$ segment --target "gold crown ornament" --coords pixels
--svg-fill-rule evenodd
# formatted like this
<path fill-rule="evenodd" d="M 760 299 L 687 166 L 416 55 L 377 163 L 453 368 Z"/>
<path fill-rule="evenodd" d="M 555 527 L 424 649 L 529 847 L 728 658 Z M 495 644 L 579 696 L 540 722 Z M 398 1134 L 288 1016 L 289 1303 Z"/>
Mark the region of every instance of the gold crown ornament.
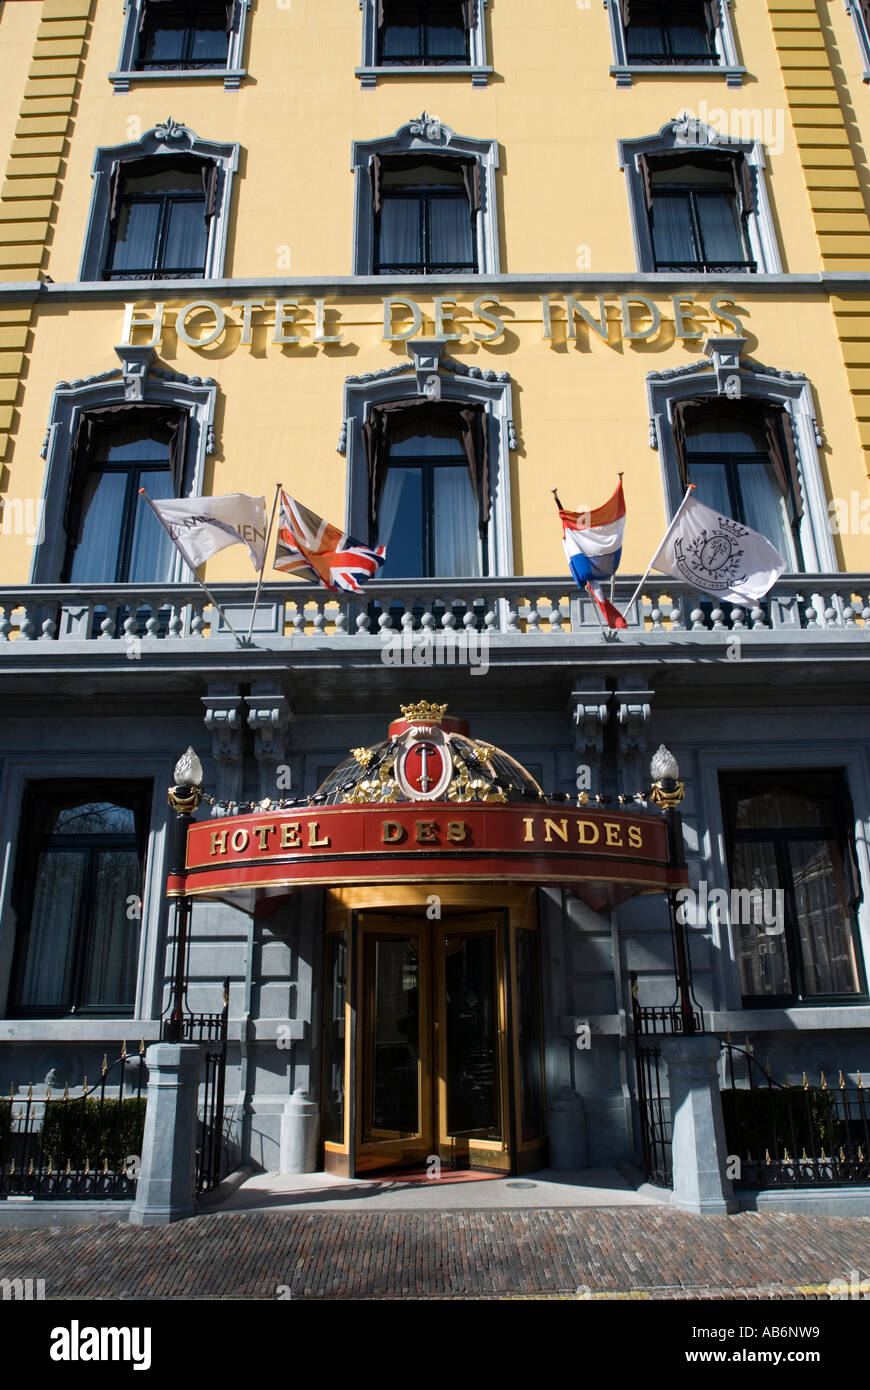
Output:
<path fill-rule="evenodd" d="M 415 704 L 400 706 L 401 713 L 405 719 L 413 723 L 432 724 L 440 724 L 448 708 L 447 704 L 436 704 L 426 701 L 421 701 Z"/>

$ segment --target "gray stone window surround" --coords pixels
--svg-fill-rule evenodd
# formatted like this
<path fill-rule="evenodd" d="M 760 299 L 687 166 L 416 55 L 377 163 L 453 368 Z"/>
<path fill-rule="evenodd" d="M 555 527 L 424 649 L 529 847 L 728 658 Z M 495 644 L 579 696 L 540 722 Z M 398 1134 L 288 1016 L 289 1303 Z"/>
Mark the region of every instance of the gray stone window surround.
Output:
<path fill-rule="evenodd" d="M 35 545 L 30 584 L 57 584 L 68 548 L 63 519 L 70 481 L 72 446 L 81 413 L 110 405 L 126 403 L 177 408 L 189 416 L 183 475 L 182 496 L 202 495 L 206 458 L 215 452 L 214 419 L 218 384 L 211 378 L 190 377 L 154 366 L 154 348 L 122 346 L 115 349 L 122 366 L 86 379 L 58 383 L 53 392 L 47 430 L 42 450 L 46 465 L 40 515 L 45 519 L 42 543 Z M 194 577 L 178 552 L 174 554 L 171 582 L 191 582 Z M 73 621 L 72 614 L 63 613 L 63 626 Z"/>
<path fill-rule="evenodd" d="M 709 337 L 703 345 L 708 358 L 680 368 L 647 374 L 651 448 L 658 449 L 667 517 L 672 518 L 683 497 L 673 433 L 673 407 L 676 402 L 704 396 L 721 396 L 725 401 L 739 389 L 741 399 L 754 400 L 782 408 L 789 417 L 797 455 L 803 514 L 798 528 L 805 574 L 827 574 L 840 572 L 828 519 L 827 495 L 819 455 L 824 442 L 817 421 L 811 383 L 804 375 L 759 365 L 739 362 L 746 338 Z"/>
<path fill-rule="evenodd" d="M 365 543 L 368 539 L 368 465 L 362 438 L 362 427 L 372 407 L 399 400 L 416 400 L 425 395 L 434 400 L 453 400 L 466 404 L 484 405 L 489 461 L 491 513 L 488 528 L 488 577 L 513 577 L 514 571 L 510 470 L 510 452 L 518 447 L 512 416 L 512 387 L 509 373 L 467 366 L 446 356 L 444 340 L 417 339 L 406 344 L 411 362 L 374 373 L 348 377 L 344 385 L 343 422 L 337 451 L 346 456 L 346 530 Z"/>
<path fill-rule="evenodd" d="M 608 13 L 615 64 L 609 69 L 610 75 L 615 77 L 617 87 L 630 87 L 635 78 L 650 77 L 696 76 L 706 78 L 724 77 L 728 87 L 741 87 L 748 70 L 740 65 L 730 13 L 731 0 L 718 0 L 722 24 L 716 29 L 715 44 L 720 60 L 718 64 L 684 64 L 666 65 L 633 63 L 628 60 L 625 35 L 619 9 L 619 0 L 603 0 Z"/>
<path fill-rule="evenodd" d="M 138 48 L 141 15 L 147 0 L 124 0 L 124 26 L 117 71 L 110 73 L 108 79 L 112 84 L 115 93 L 128 92 L 132 83 L 138 84 L 195 82 L 222 80 L 226 90 L 238 90 L 248 73 L 242 66 L 248 13 L 251 7 L 251 0 L 237 0 L 232 29 L 229 35 L 228 56 L 226 66 L 199 70 L 181 69 L 148 72 L 139 70 L 134 66 Z"/>
<path fill-rule="evenodd" d="M 752 174 L 757 208 L 746 217 L 745 223 L 751 252 L 759 274 L 781 274 L 782 270 L 773 218 L 764 177 L 765 161 L 762 141 L 753 139 L 732 139 L 719 134 L 718 130 L 684 112 L 667 123 L 654 135 L 617 141 L 619 165 L 626 178 L 637 271 L 655 273 L 655 259 L 651 232 L 641 175 L 637 162 L 639 155 L 674 154 L 684 151 L 695 156 L 706 149 L 743 154 Z"/>
<path fill-rule="evenodd" d="M 742 741 L 739 749 L 728 747 L 724 739 L 696 750 L 700 803 L 706 808 L 707 820 L 698 844 L 702 851 L 701 875 L 708 883 L 708 895 L 715 889 L 730 891 L 723 808 L 719 784 L 719 772 L 751 772 L 762 769 L 794 771 L 797 765 L 811 774 L 814 767 L 826 772 L 842 766 L 855 817 L 853 841 L 861 884 L 870 884 L 870 809 L 865 801 L 866 773 L 860 750 L 850 750 L 847 737 L 830 741 L 808 736 L 806 719 L 801 721 L 800 755 L 796 755 L 795 742 L 761 733 L 752 741 Z M 810 1002 L 785 1008 L 780 1004 L 743 1006 L 728 911 L 724 909 L 719 922 L 708 926 L 713 948 L 720 1009 L 732 1012 L 727 1020 L 711 1021 L 715 1030 L 783 1027 L 790 1029 L 831 1027 L 832 1011 L 838 1010 L 843 1026 L 866 1027 L 870 1012 L 866 1000 L 857 995 L 854 1004 L 821 1004 Z M 865 965 L 870 961 L 870 896 L 865 892 L 858 908 L 858 935 Z M 690 938 L 701 929 L 689 926 Z"/>
<path fill-rule="evenodd" d="M 422 64 L 418 66 L 404 65 L 378 65 L 378 33 L 377 18 L 378 0 L 358 0 L 362 18 L 362 49 L 361 66 L 354 70 L 362 89 L 373 89 L 381 79 L 418 77 L 427 80 L 452 77 L 471 77 L 472 87 L 486 87 L 494 68 L 487 64 L 486 25 L 486 7 L 489 0 L 475 0 L 475 22 L 470 31 L 470 63 L 459 65 Z"/>
<path fill-rule="evenodd" d="M 94 780 L 96 763 L 101 779 L 142 782 L 153 778 L 154 787 L 145 860 L 139 957 L 133 1017 L 138 1020 L 157 1018 L 160 1004 L 156 978 L 163 965 L 162 939 L 166 920 L 165 878 L 166 830 L 165 789 L 172 761 L 146 750 L 114 752 L 102 745 L 81 756 L 69 755 L 67 742 L 61 754 L 56 749 L 30 752 L 25 757 L 5 759 L 1 785 L 2 797 L 0 816 L 0 845 L 8 848 L 8 871 L 0 882 L 0 1018 L 7 1017 L 12 966 L 18 924 L 12 905 L 15 848 L 18 844 L 26 783 L 81 779 L 83 793 Z M 71 1036 L 98 1039 L 130 1037 L 131 1020 L 126 1014 L 115 1032 L 110 1018 L 67 1016 L 30 1023 L 20 1018 L 9 1025 L 13 1039 L 70 1041 Z"/>
<path fill-rule="evenodd" d="M 369 168 L 373 156 L 377 154 L 383 158 L 420 153 L 421 159 L 436 159 L 440 156 L 476 159 L 480 165 L 481 185 L 481 207 L 476 226 L 479 275 L 500 273 L 498 224 L 495 175 L 499 162 L 497 141 L 479 139 L 458 135 L 447 125 L 425 112 L 400 126 L 392 136 L 353 143 L 351 165 L 355 180 L 352 274 L 369 275 L 373 273 L 375 231 Z M 384 277 L 384 285 L 413 283 L 414 277 Z"/>
<path fill-rule="evenodd" d="M 864 82 L 870 83 L 870 32 L 861 7 L 856 0 L 845 0 L 846 12 L 851 16 L 859 46 L 859 50 L 865 67 L 862 77 Z"/>
<path fill-rule="evenodd" d="M 91 172 L 94 183 L 86 228 L 79 281 L 102 281 L 111 235 L 109 217 L 112 168 L 116 162 L 134 164 L 139 160 L 165 154 L 168 160 L 180 154 L 191 155 L 218 166 L 216 206 L 209 231 L 204 280 L 222 277 L 224 270 L 233 175 L 238 168 L 239 145 L 219 143 L 202 139 L 182 123 L 170 118 L 145 132 L 138 141 L 111 147 L 97 147 Z"/>

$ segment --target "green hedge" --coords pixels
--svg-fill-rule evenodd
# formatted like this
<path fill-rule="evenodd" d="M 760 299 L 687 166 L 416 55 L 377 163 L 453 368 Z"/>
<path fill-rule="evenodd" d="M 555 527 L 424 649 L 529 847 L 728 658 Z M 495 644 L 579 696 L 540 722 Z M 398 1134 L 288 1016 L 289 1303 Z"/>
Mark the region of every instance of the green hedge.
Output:
<path fill-rule="evenodd" d="M 72 1168 L 82 1168 L 87 1157 L 91 1169 L 101 1167 L 106 1158 L 110 1170 L 123 1168 L 126 1157 L 141 1155 L 146 1103 L 143 1097 L 122 1100 L 107 1099 L 101 1104 L 95 1099 L 81 1100 L 53 1101 L 48 1105 L 42 1128 L 42 1145 L 46 1161 L 50 1156 L 53 1168 L 65 1167 L 67 1160 Z M 120 1121 L 118 1117 L 119 1103 L 121 1107 Z"/>
<path fill-rule="evenodd" d="M 823 1151 L 829 1157 L 840 1143 L 840 1122 L 837 1112 L 835 1096 L 828 1090 L 795 1088 L 786 1089 L 759 1087 L 754 1089 L 729 1089 L 721 1092 L 728 1150 L 745 1160 L 750 1153 L 754 1161 L 764 1161 L 766 1149 L 773 1161 L 782 1161 L 786 1148 L 791 1159 L 800 1159 L 804 1149 L 809 1159 Z"/>

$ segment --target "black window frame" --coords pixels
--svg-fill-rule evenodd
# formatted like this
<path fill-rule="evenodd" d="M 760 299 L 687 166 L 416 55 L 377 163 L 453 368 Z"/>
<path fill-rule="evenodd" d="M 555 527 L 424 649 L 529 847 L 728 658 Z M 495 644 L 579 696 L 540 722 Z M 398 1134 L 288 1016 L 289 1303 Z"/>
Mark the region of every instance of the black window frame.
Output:
<path fill-rule="evenodd" d="M 699 0 L 697 6 L 700 22 L 697 27 L 706 31 L 709 52 L 705 54 L 697 53 L 686 54 L 674 51 L 672 44 L 671 25 L 673 21 L 673 7 L 665 0 L 643 0 L 643 4 L 633 1 L 641 11 L 646 10 L 653 12 L 653 23 L 637 27 L 660 27 L 663 53 L 659 54 L 634 54 L 631 49 L 632 20 L 623 28 L 627 63 L 632 67 L 647 66 L 674 66 L 691 65 L 718 66 L 721 60 L 715 46 L 715 32 L 704 19 L 704 4 Z M 637 11 L 633 7 L 632 16 Z"/>
<path fill-rule="evenodd" d="M 140 950 L 149 822 L 154 790 L 153 781 L 77 779 L 27 782 L 23 794 L 13 897 L 19 927 L 15 938 L 8 1013 L 9 1018 L 134 1017 L 136 1004 L 135 993 L 127 1008 L 116 1004 L 84 1006 L 81 1001 L 85 969 L 88 961 L 90 917 L 96 898 L 96 868 L 98 853 L 113 849 L 135 849 L 138 857 L 139 945 Z M 88 870 L 74 930 L 75 939 L 70 1001 L 65 1005 L 21 1004 L 26 971 L 41 852 L 47 849 L 87 853 Z M 54 807 L 55 814 L 64 808 L 107 801 L 133 810 L 135 826 L 134 833 L 90 835 L 36 833 L 39 819 L 47 817 L 45 807 Z M 132 931 L 134 919 L 125 919 L 121 930 Z"/>
<path fill-rule="evenodd" d="M 423 564 L 423 573 L 417 576 L 395 577 L 395 583 L 412 582 L 416 579 L 427 580 L 462 578 L 466 576 L 446 576 L 435 573 L 435 498 L 434 471 L 438 468 L 462 468 L 468 476 L 468 463 L 461 441 L 457 436 L 457 451 L 455 459 L 447 456 L 415 455 L 409 454 L 393 459 L 391 451 L 387 467 L 387 475 L 392 468 L 400 469 L 419 468 L 421 472 L 421 553 Z M 476 578 L 485 578 L 489 574 L 487 529 L 477 529 L 481 547 L 480 558 L 481 574 Z M 370 532 L 370 545 L 377 544 L 377 525 L 372 525 Z M 422 435 L 427 434 L 425 423 L 413 432 Z M 380 502 L 377 510 L 380 518 Z"/>
<path fill-rule="evenodd" d="M 390 185 L 383 189 L 382 202 L 395 199 L 416 200 L 419 208 L 418 249 L 422 258 L 416 262 L 387 262 L 381 260 L 381 216 L 377 219 L 374 242 L 374 275 L 479 273 L 479 254 L 477 232 L 472 219 L 467 195 L 464 188 L 447 184 Z M 461 199 L 469 218 L 473 257 L 471 262 L 435 262 L 428 253 L 431 248 L 431 216 L 428 207 L 435 197 L 440 201 Z"/>
<path fill-rule="evenodd" d="M 757 262 L 749 257 L 750 245 L 746 221 L 747 214 L 740 211 L 736 204 L 735 194 L 727 189 L 683 182 L 670 185 L 657 183 L 651 190 L 653 205 L 649 212 L 649 225 L 655 272 L 686 273 L 757 273 Z M 696 251 L 703 253 L 693 261 L 662 261 L 656 256 L 654 229 L 655 210 L 654 201 L 660 197 L 688 199 L 692 233 Z M 706 258 L 703 231 L 697 205 L 697 197 L 724 199 L 728 201 L 736 220 L 743 243 L 744 259 L 740 261 L 714 261 Z"/>
<path fill-rule="evenodd" d="M 220 0 L 207 6 L 198 3 L 194 0 L 181 0 L 176 4 L 161 6 L 155 9 L 147 0 L 143 0 L 144 13 L 136 45 L 136 54 L 133 65 L 136 72 L 211 71 L 220 70 L 228 68 L 231 39 L 231 34 L 227 27 L 226 15 L 227 5 Z M 182 55 L 181 59 L 165 60 L 156 60 L 146 57 L 145 52 L 154 29 L 158 27 L 156 20 L 172 19 L 177 17 L 186 17 L 189 21 L 183 26 Z M 191 52 L 196 34 L 206 29 L 213 30 L 218 26 L 204 26 L 195 22 L 197 17 L 201 18 L 205 9 L 221 17 L 221 27 L 226 39 L 226 51 L 221 59 L 192 59 Z"/>
<path fill-rule="evenodd" d="M 808 770 L 774 769 L 746 772 L 720 772 L 719 778 L 729 882 L 733 881 L 734 849 L 737 843 L 773 843 L 780 889 L 783 893 L 785 950 L 794 990 L 790 995 L 741 995 L 742 1008 L 803 1007 L 862 1003 L 868 1000 L 867 972 L 861 945 L 857 909 L 863 895 L 854 843 L 854 819 L 845 768 Z M 807 994 L 793 878 L 788 853 L 788 844 L 824 839 L 835 843 L 839 849 L 845 891 L 851 893 L 848 902 L 850 934 L 857 967 L 859 989 L 851 993 Z M 739 797 L 769 791 L 773 785 L 791 793 L 828 802 L 829 820 L 817 826 L 737 830 L 736 823 L 736 803 Z"/>
<path fill-rule="evenodd" d="M 471 62 L 470 34 L 462 19 L 462 7 L 458 0 L 453 3 L 427 4 L 420 0 L 402 0 L 392 5 L 384 0 L 384 25 L 377 33 L 377 64 L 382 67 L 397 66 L 431 67 L 446 66 L 468 66 Z M 433 10 L 447 12 L 454 11 L 459 22 L 454 26 L 464 31 L 464 48 L 461 54 L 433 55 L 425 53 L 427 17 L 431 17 Z M 384 53 L 384 40 L 391 23 L 397 27 L 413 27 L 413 23 L 399 23 L 399 15 L 409 20 L 416 19 L 419 41 L 419 50 L 418 54 L 388 55 Z"/>
<path fill-rule="evenodd" d="M 107 281 L 118 282 L 137 280 L 205 279 L 208 259 L 209 228 L 206 215 L 207 201 L 205 190 L 170 190 L 127 193 L 125 186 L 120 199 L 121 209 L 136 204 L 157 203 L 162 204 L 153 248 L 151 266 L 113 270 L 112 264 L 117 238 L 117 226 L 121 214 L 111 229 L 102 278 Z M 165 270 L 161 264 L 166 249 L 171 215 L 173 204 L 201 203 L 206 232 L 202 266 Z M 127 179 L 137 177 L 138 161 L 127 161 L 124 165 L 123 175 L 126 186 Z M 166 170 L 178 167 L 169 155 L 166 159 Z"/>

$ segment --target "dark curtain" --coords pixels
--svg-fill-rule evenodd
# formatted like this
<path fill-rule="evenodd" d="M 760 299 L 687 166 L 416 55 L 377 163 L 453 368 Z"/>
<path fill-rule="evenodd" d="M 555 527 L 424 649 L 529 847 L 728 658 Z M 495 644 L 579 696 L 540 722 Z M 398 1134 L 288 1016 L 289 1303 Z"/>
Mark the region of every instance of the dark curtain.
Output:
<path fill-rule="evenodd" d="M 697 16 L 699 8 L 703 9 L 704 18 L 709 31 L 721 25 L 721 13 L 719 0 L 698 0 L 697 4 L 688 3 L 684 0 L 682 4 L 676 4 L 669 8 L 669 19 L 674 23 L 689 23 Z M 632 0 L 619 0 L 619 10 L 624 29 L 631 23 L 631 14 Z M 869 0 L 862 0 L 866 4 Z"/>
<path fill-rule="evenodd" d="M 472 220 L 477 214 L 482 206 L 480 164 L 476 158 L 441 157 L 433 158 L 422 152 L 418 155 L 382 156 L 376 153 L 371 158 L 369 168 L 372 193 L 372 205 L 376 222 L 380 215 L 383 204 L 383 170 L 386 163 L 392 171 L 404 171 L 424 163 L 433 163 L 451 173 L 459 172 L 462 177 Z"/>
<path fill-rule="evenodd" d="M 476 0 L 462 0 L 461 7 L 463 24 L 467 32 L 471 31 L 475 22 L 475 8 Z"/>
<path fill-rule="evenodd" d="M 641 176 L 647 210 L 651 212 L 653 192 L 651 181 L 652 172 L 665 171 L 692 163 L 699 167 L 728 170 L 732 178 L 737 205 L 741 216 L 756 212 L 756 203 L 752 171 L 743 153 L 720 150 L 712 148 L 701 153 L 688 149 L 683 153 L 653 154 L 643 154 L 638 157 L 638 165 Z"/>
<path fill-rule="evenodd" d="M 479 526 L 483 528 L 487 526 L 490 514 L 488 447 L 484 406 L 445 401 L 433 402 L 421 396 L 405 401 L 392 402 L 373 407 L 362 428 L 363 441 L 369 469 L 369 509 L 371 525 L 376 525 L 380 499 L 387 473 L 391 433 L 394 425 L 405 427 L 419 423 L 422 428 L 432 422 L 457 429 L 460 434 L 478 504 Z"/>
<path fill-rule="evenodd" d="M 188 154 L 160 154 L 133 160 L 116 160 L 112 167 L 109 184 L 109 221 L 113 229 L 117 221 L 124 192 L 124 181 L 127 176 L 142 177 L 172 168 L 201 173 L 206 204 L 205 219 L 212 217 L 216 209 L 218 169 L 217 163 Z"/>
<path fill-rule="evenodd" d="M 64 517 L 64 527 L 71 546 L 77 545 L 81 537 L 82 505 L 87 479 L 92 467 L 95 446 L 101 434 L 119 427 L 141 425 L 150 427 L 154 438 L 168 445 L 170 469 L 176 494 L 180 492 L 183 476 L 189 417 L 188 412 L 174 407 L 149 407 L 120 403 L 89 410 L 80 414 L 72 445 L 69 486 Z"/>
<path fill-rule="evenodd" d="M 786 499 L 789 517 L 794 530 L 802 517 L 802 503 L 797 458 L 790 418 L 785 410 L 762 402 L 755 403 L 744 401 L 725 406 L 719 396 L 677 402 L 672 409 L 675 447 L 681 483 L 684 491 L 689 485 L 686 436 L 688 428 L 706 423 L 715 426 L 717 418 L 728 424 L 738 424 L 742 421 L 763 431 L 770 461 L 776 477 Z"/>

